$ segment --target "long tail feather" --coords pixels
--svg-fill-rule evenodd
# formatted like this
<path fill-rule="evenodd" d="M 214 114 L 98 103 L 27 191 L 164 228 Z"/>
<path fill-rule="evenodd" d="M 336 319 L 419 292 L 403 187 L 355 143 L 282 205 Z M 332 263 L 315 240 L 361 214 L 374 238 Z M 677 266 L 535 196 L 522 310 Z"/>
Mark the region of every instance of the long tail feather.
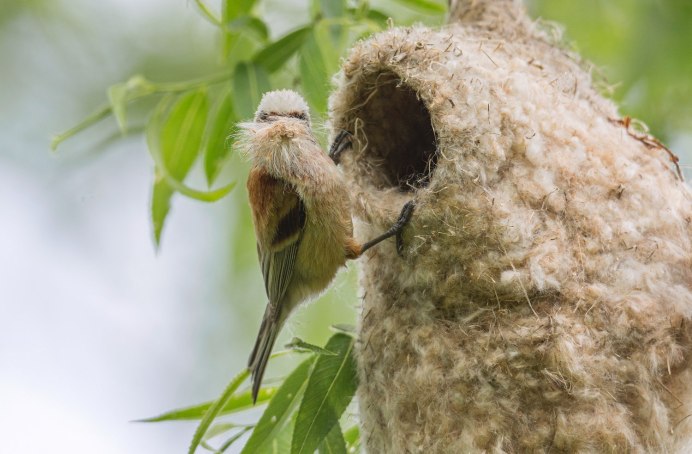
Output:
<path fill-rule="evenodd" d="M 251 371 L 253 404 L 256 402 L 258 394 L 266 367 L 279 330 L 278 324 L 270 307 L 267 307 L 260 328 L 255 345 L 249 358 L 248 367 Z"/>

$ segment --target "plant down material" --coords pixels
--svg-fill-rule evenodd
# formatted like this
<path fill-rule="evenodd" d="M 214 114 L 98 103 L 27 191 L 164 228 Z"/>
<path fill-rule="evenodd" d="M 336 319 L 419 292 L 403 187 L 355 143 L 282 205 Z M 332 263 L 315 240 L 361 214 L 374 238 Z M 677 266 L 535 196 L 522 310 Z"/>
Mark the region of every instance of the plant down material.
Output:
<path fill-rule="evenodd" d="M 528 20 L 516 2 L 453 2 L 451 16 L 458 22 L 441 29 L 394 28 L 356 46 L 345 62 L 330 101 L 333 131 L 345 129 L 354 134 L 354 151 L 341 157 L 345 174 L 352 184 L 357 237 L 369 237 L 392 223 L 402 203 L 414 196 L 418 208 L 404 237 L 407 245 L 402 260 L 391 243 L 373 250 L 363 264 L 361 281 L 363 298 L 356 349 L 363 442 L 370 453 L 546 452 L 551 450 L 590 452 L 692 452 L 692 329 L 692 191 L 677 175 L 666 150 L 632 132 L 629 121 L 620 120 L 616 106 L 596 91 L 583 61 L 555 44 L 555 37 Z"/>

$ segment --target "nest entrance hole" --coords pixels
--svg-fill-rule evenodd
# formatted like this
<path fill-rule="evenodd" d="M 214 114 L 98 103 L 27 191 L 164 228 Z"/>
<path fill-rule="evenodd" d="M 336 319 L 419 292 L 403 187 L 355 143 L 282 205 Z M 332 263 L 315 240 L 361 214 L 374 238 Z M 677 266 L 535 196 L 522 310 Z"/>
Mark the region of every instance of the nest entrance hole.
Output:
<path fill-rule="evenodd" d="M 386 72 L 374 75 L 371 83 L 366 83 L 361 103 L 355 113 L 352 127 L 358 140 L 360 167 L 378 188 L 397 187 L 402 190 L 411 191 L 426 186 L 429 182 L 437 160 L 437 143 L 429 112 L 424 103 L 418 97 L 413 89 L 404 83 L 395 74 Z"/>

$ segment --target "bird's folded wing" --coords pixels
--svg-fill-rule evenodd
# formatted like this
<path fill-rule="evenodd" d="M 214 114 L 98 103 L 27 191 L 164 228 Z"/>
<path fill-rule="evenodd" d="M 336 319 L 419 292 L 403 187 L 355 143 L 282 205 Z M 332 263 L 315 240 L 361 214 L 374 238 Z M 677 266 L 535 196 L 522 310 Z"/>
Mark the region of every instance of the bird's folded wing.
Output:
<path fill-rule="evenodd" d="M 280 216 L 271 241 L 268 245 L 258 243 L 258 251 L 265 283 L 265 287 L 270 304 L 279 304 L 285 294 L 292 277 L 306 219 L 305 207 L 298 195 L 293 191 L 284 191 L 280 198 L 274 202 L 282 205 L 276 209 Z"/>

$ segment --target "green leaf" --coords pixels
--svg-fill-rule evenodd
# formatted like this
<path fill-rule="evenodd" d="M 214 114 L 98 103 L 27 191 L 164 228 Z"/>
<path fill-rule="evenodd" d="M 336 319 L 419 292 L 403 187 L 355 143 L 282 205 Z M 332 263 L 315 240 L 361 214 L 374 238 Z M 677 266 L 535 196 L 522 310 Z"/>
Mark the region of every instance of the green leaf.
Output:
<path fill-rule="evenodd" d="M 239 429 L 252 428 L 251 426 L 243 425 L 239 425 L 234 423 L 226 422 L 213 424 L 207 431 L 204 437 L 204 441 L 209 440 L 222 434 L 230 431 L 235 429 Z"/>
<path fill-rule="evenodd" d="M 390 17 L 389 15 L 378 10 L 373 9 L 369 9 L 366 16 L 368 19 L 378 24 L 379 28 L 384 28 L 387 24 Z"/>
<path fill-rule="evenodd" d="M 108 88 L 107 92 L 107 96 L 112 109 L 113 114 L 115 117 L 119 128 L 122 133 L 126 133 L 127 128 L 126 111 L 126 101 L 127 88 L 125 83 L 117 83 Z"/>
<path fill-rule="evenodd" d="M 341 429 L 340 424 L 337 422 L 319 446 L 318 450 L 319 454 L 347 454 L 346 444 Z"/>
<path fill-rule="evenodd" d="M 138 420 L 136 422 L 156 422 L 178 420 L 192 420 L 201 419 L 208 410 L 216 401 L 212 401 L 196 405 L 173 410 L 154 417 Z M 252 400 L 251 390 L 248 390 L 241 393 L 235 394 L 229 398 L 223 408 L 219 413 L 221 415 L 229 414 L 255 407 Z M 263 387 L 259 392 L 257 400 L 258 405 L 266 402 L 272 398 L 277 391 L 277 387 Z"/>
<path fill-rule="evenodd" d="M 254 47 L 254 42 L 247 34 L 242 31 L 233 32 L 229 30 L 229 24 L 243 15 L 247 15 L 251 12 L 256 0 L 222 0 L 222 12 L 221 23 L 223 24 L 222 41 L 222 57 L 228 60 L 229 65 L 233 65 L 239 61 L 251 57 Z"/>
<path fill-rule="evenodd" d="M 325 346 L 326 350 L 337 353 L 337 356 L 320 355 L 310 376 L 298 413 L 292 443 L 291 454 L 312 454 L 329 433 L 338 423 L 339 419 L 352 399 L 357 387 L 357 377 L 354 359 L 352 353 L 354 339 L 346 334 L 336 333 Z"/>
<path fill-rule="evenodd" d="M 286 348 L 289 348 L 295 351 L 304 352 L 309 352 L 321 355 L 325 354 L 334 356 L 336 354 L 332 352 L 318 346 L 308 343 L 297 337 L 294 337 L 289 344 L 286 345 Z"/>
<path fill-rule="evenodd" d="M 201 150 L 201 146 L 208 112 L 208 105 L 206 89 L 202 88 L 183 94 L 173 106 L 168 117 L 163 125 L 161 139 L 161 155 L 167 169 L 171 176 L 180 181 L 184 179 Z"/>
<path fill-rule="evenodd" d="M 436 15 L 445 13 L 447 9 L 444 2 L 440 1 L 430 0 L 395 0 L 396 2 L 412 9 L 414 9 L 426 14 Z"/>
<path fill-rule="evenodd" d="M 355 425 L 343 433 L 344 440 L 348 446 L 349 450 L 354 448 L 354 452 L 357 452 L 357 449 L 360 443 L 360 431 L 358 425 Z"/>
<path fill-rule="evenodd" d="M 338 71 L 339 67 L 340 56 L 345 47 L 344 37 L 347 35 L 340 33 L 341 27 L 327 20 L 321 20 L 314 26 L 314 32 L 317 45 L 323 61 L 326 74 L 327 84 L 331 76 Z"/>
<path fill-rule="evenodd" d="M 235 112 L 238 118 L 245 119 L 253 116 L 263 94 L 270 89 L 269 79 L 266 71 L 263 67 L 251 62 L 242 62 L 237 65 L 233 79 L 233 91 L 235 96 L 234 103 Z"/>
<path fill-rule="evenodd" d="M 165 179 L 161 176 L 159 171 L 155 169 L 155 180 L 152 192 L 151 211 L 153 230 L 154 228 L 154 238 L 156 249 L 160 244 L 162 231 L 168 214 L 170 210 L 170 201 L 175 191 L 166 183 Z"/>
<path fill-rule="evenodd" d="M 255 3 L 255 0 L 222 0 L 222 20 L 227 23 L 236 18 L 242 15 L 247 14 L 251 11 Z"/>
<path fill-rule="evenodd" d="M 250 373 L 249 370 L 245 369 L 231 380 L 222 394 L 214 404 L 208 409 L 196 430 L 190 445 L 188 452 L 188 454 L 194 454 L 201 441 L 202 441 L 207 430 L 213 421 L 225 406 L 228 400 L 239 386 L 247 379 Z"/>
<path fill-rule="evenodd" d="M 228 139 L 235 133 L 236 118 L 234 112 L 230 90 L 226 90 L 217 102 L 207 126 L 207 132 L 205 144 L 204 164 L 207 181 L 210 186 L 213 184 L 224 162 L 231 150 Z"/>
<path fill-rule="evenodd" d="M 259 65 L 263 66 L 268 72 L 272 73 L 278 70 L 288 61 L 290 57 L 294 55 L 302 45 L 310 31 L 311 27 L 303 27 L 289 33 L 280 39 L 262 49 L 253 57 L 253 61 Z"/>
<path fill-rule="evenodd" d="M 206 89 L 203 87 L 183 95 L 170 110 L 168 117 L 164 121 L 163 116 L 169 109 L 172 98 L 169 94 L 162 99 L 152 115 L 147 126 L 147 144 L 155 165 L 155 175 L 151 209 L 155 243 L 158 247 L 160 243 L 161 233 L 170 208 L 170 200 L 175 191 L 194 199 L 206 202 L 214 202 L 224 197 L 236 184 L 231 183 L 221 188 L 210 191 L 201 191 L 188 187 L 182 182 L 200 151 L 207 114 L 207 104 Z"/>
<path fill-rule="evenodd" d="M 268 449 L 289 421 L 291 414 L 297 406 L 300 398 L 306 385 L 310 369 L 316 357 L 310 357 L 301 363 L 284 381 L 262 415 L 241 454 L 253 454 Z"/>
<path fill-rule="evenodd" d="M 323 16 L 327 18 L 342 17 L 346 10 L 346 0 L 319 0 L 320 10 Z"/>
<path fill-rule="evenodd" d="M 285 454 L 290 452 L 291 441 L 295 424 L 295 411 L 293 414 L 282 428 L 276 435 L 272 437 L 271 442 L 266 444 L 259 450 L 252 454 Z"/>
<path fill-rule="evenodd" d="M 215 453 L 221 454 L 225 452 L 228 448 L 250 430 L 251 430 L 251 427 L 245 427 L 236 434 L 232 436 L 223 443 Z"/>
<path fill-rule="evenodd" d="M 259 18 L 252 16 L 241 16 L 227 23 L 227 30 L 234 33 L 252 33 L 258 40 L 265 41 L 269 38 L 269 31 L 267 25 Z"/>
<path fill-rule="evenodd" d="M 163 226 L 168 213 L 170 209 L 170 199 L 174 192 L 166 182 L 161 169 L 157 164 L 154 171 L 154 183 L 152 193 L 151 211 L 154 234 L 155 245 L 158 247 Z M 160 147 L 160 137 L 162 133 L 163 123 L 163 117 L 168 110 L 173 99 L 173 95 L 168 95 L 163 97 L 153 112 L 148 122 L 146 129 L 147 144 L 150 152 L 154 157 L 155 163 L 158 159 L 163 164 Z"/>
<path fill-rule="evenodd" d="M 195 0 L 196 5 L 203 17 L 205 17 L 208 21 L 217 26 L 221 26 L 221 21 L 209 8 L 202 0 Z"/>
<path fill-rule="evenodd" d="M 352 334 L 356 332 L 356 328 L 354 325 L 350 324 L 335 324 L 330 327 L 333 331 L 345 333 L 348 334 Z"/>
<path fill-rule="evenodd" d="M 303 93 L 310 104 L 320 115 L 324 116 L 327 110 L 327 101 L 329 93 L 329 77 L 323 57 L 314 32 L 312 32 L 306 38 L 300 51 L 299 68 L 301 78 Z"/>
<path fill-rule="evenodd" d="M 225 31 L 223 36 L 221 49 L 222 53 L 222 58 L 225 59 L 228 67 L 234 67 L 238 62 L 250 59 L 255 52 L 258 46 L 257 40 L 250 35 L 252 34 L 241 32 L 233 32 Z"/>
<path fill-rule="evenodd" d="M 107 95 L 114 115 L 118 124 L 119 128 L 124 135 L 127 131 L 126 104 L 133 99 L 153 93 L 155 89 L 154 85 L 141 75 L 134 75 L 125 82 L 115 84 L 108 88 Z"/>
<path fill-rule="evenodd" d="M 206 89 L 202 88 L 182 95 L 170 110 L 167 118 L 163 120 L 163 115 L 171 101 L 170 97 L 164 97 L 152 116 L 147 127 L 147 139 L 150 152 L 156 164 L 151 210 L 155 243 L 158 247 L 165 220 L 170 210 L 170 200 L 174 192 L 176 184 L 171 184 L 171 180 L 182 182 L 196 158 L 200 150 L 207 113 L 207 98 Z"/>

